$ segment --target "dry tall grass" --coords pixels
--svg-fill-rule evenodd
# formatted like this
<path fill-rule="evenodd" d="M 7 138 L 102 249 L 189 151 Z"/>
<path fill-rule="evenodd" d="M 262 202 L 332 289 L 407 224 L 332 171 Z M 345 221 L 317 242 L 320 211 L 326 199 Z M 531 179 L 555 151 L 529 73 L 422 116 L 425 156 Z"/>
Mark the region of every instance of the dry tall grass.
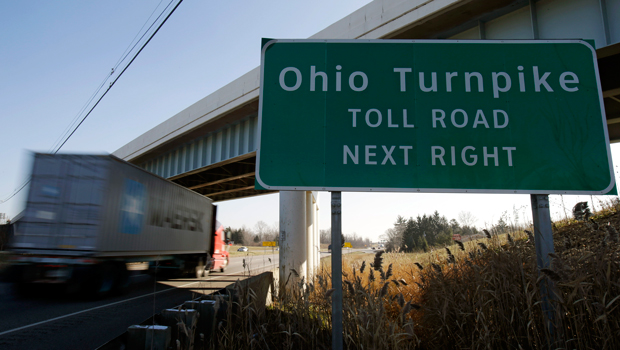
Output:
<path fill-rule="evenodd" d="M 589 222 L 570 222 L 554 225 L 555 254 L 550 269 L 538 271 L 533 239 L 524 232 L 486 238 L 419 255 L 399 252 L 344 258 L 344 346 L 351 349 L 620 349 L 620 272 L 619 215 L 613 210 L 596 216 Z M 252 293 L 248 290 L 239 300 L 236 314 L 221 322 L 215 347 L 219 349 L 329 349 L 331 345 L 331 275 L 325 268 L 309 284 L 297 280 L 296 293 L 281 297 L 274 307 L 258 313 L 252 305 Z M 552 282 L 553 326 L 548 328 L 544 321 L 539 283 L 544 280 Z"/>

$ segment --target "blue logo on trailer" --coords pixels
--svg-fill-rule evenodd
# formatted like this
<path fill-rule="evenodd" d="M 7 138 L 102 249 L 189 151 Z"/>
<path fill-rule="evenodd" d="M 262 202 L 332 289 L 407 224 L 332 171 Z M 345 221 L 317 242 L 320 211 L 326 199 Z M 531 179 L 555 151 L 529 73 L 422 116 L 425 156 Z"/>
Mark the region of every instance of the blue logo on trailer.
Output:
<path fill-rule="evenodd" d="M 58 197 L 60 193 L 60 189 L 58 187 L 52 186 L 43 186 L 41 189 L 41 191 L 44 196 L 53 197 Z"/>
<path fill-rule="evenodd" d="M 134 234 L 139 234 L 141 233 L 144 220 L 145 204 L 146 198 L 144 185 L 138 182 L 127 179 L 125 181 L 124 192 L 121 204 L 120 221 L 119 230 L 121 233 Z"/>

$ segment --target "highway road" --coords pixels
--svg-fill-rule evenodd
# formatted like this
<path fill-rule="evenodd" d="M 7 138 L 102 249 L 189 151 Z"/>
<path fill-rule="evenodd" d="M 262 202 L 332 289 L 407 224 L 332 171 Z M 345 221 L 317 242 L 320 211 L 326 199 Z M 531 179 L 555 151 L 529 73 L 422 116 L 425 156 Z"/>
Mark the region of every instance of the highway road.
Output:
<path fill-rule="evenodd" d="M 11 284 L 0 282 L 0 349 L 94 349 L 121 334 L 131 325 L 140 323 L 165 308 L 173 307 L 193 298 L 199 293 L 210 293 L 236 281 L 278 267 L 278 256 L 277 251 L 274 255 L 233 257 L 230 264 L 224 273 L 215 272 L 202 279 L 188 278 L 157 281 L 143 270 L 137 270 L 132 272 L 132 289 L 127 295 L 111 297 L 96 301 L 87 300 L 74 296 L 66 296 L 52 289 L 36 291 L 35 296 L 26 298 L 19 297 L 13 293 Z"/>
<path fill-rule="evenodd" d="M 132 271 L 132 289 L 127 295 L 109 297 L 102 300 L 93 301 L 74 296 L 66 296 L 52 289 L 43 289 L 36 291 L 35 296 L 26 298 L 15 295 L 9 283 L 0 283 L 0 349 L 6 350 L 13 349 L 94 349 L 121 334 L 131 325 L 140 323 L 165 308 L 173 307 L 193 298 L 199 293 L 209 294 L 238 280 L 270 270 L 278 266 L 279 258 L 277 250 L 274 254 L 232 257 L 230 264 L 224 273 L 215 272 L 200 280 L 193 278 L 184 278 L 158 281 L 140 269 Z M 345 254 L 359 251 L 376 252 L 368 249 L 342 249 Z M 321 258 L 328 257 L 332 254 L 322 251 Z"/>

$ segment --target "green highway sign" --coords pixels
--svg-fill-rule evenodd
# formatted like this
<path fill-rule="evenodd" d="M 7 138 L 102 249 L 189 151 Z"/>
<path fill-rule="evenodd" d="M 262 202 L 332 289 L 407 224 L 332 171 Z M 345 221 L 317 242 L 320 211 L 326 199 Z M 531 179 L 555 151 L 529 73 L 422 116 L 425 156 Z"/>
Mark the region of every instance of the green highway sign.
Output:
<path fill-rule="evenodd" d="M 572 194 L 605 194 L 615 185 L 595 51 L 587 42 L 578 40 L 494 41 L 410 40 L 271 40 L 265 42 L 262 49 L 259 119 L 260 137 L 256 170 L 257 188 L 287 190 L 442 192 Z"/>

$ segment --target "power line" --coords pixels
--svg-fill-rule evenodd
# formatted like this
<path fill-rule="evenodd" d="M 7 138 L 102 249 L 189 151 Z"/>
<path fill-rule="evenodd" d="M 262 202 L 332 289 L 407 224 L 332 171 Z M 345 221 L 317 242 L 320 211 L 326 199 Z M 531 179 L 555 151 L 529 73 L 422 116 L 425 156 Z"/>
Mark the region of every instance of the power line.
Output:
<path fill-rule="evenodd" d="M 121 56 L 123 57 L 118 59 L 120 60 L 114 65 L 113 71 L 126 59 L 129 54 L 137 45 L 151 29 L 160 18 L 170 6 L 173 2 L 173 0 L 170 1 L 169 3 L 162 11 L 159 15 L 144 32 L 132 47 L 132 44 L 136 39 L 144 27 L 148 22 L 155 12 L 160 5 L 163 0 L 161 0 L 157 7 L 153 11 L 147 20 L 136 35 L 132 40 Z"/>
<path fill-rule="evenodd" d="M 54 143 L 52 147 L 50 148 L 49 152 L 57 148 L 58 144 L 62 141 L 71 130 L 79 119 L 79 116 L 83 114 L 83 113 L 90 104 L 99 93 L 106 82 L 113 73 L 113 69 L 110 73 L 106 74 L 106 76 L 100 84 L 96 90 L 82 107 L 62 133 L 57 139 Z"/>
<path fill-rule="evenodd" d="M 71 130 L 79 119 L 79 118 L 94 99 L 99 93 L 105 84 L 115 72 L 122 61 L 123 62 L 129 54 L 144 37 L 153 26 L 157 22 L 170 6 L 174 0 L 171 0 L 167 6 L 163 9 L 159 15 L 137 41 L 136 40 L 157 9 L 163 0 L 158 4 L 154 9 L 143 25 L 124 51 L 117 62 L 111 70 L 105 77 L 96 90 L 79 111 L 61 135 L 50 149 L 51 153 Z"/>
<path fill-rule="evenodd" d="M 17 189 L 7 198 L 3 200 L 0 200 L 0 204 L 4 203 L 11 199 L 12 198 L 16 195 L 24 188 L 30 183 L 30 179 L 29 178 L 26 182 Z"/>
<path fill-rule="evenodd" d="M 111 72 L 102 83 L 76 116 L 62 136 L 55 144 L 56 145 L 64 136 L 62 143 L 51 153 L 56 154 L 72 136 L 88 117 L 103 98 L 110 90 L 118 80 L 134 61 L 155 35 L 166 22 L 184 0 L 179 0 L 175 6 L 159 25 L 155 31 L 151 34 L 147 40 L 136 53 L 128 64 L 123 69 L 115 79 L 111 82 L 106 90 L 84 116 L 76 126 L 71 130 L 71 126 L 74 125 L 77 118 L 86 108 L 98 93 L 109 78 L 114 72 L 118 65 L 125 60 L 128 55 L 136 46 L 159 19 L 170 6 L 174 0 L 172 0 L 164 9 L 135 44 L 131 48 L 128 52 L 125 50 L 123 58 L 119 60 Z M 4 203 L 14 197 L 30 183 L 30 178 L 5 199 L 0 200 L 0 204 Z M 69 130 L 71 131 L 66 137 L 64 137 Z"/>
<path fill-rule="evenodd" d="M 103 98 L 109 92 L 112 87 L 134 61 L 163 25 L 175 11 L 182 2 L 184 0 L 180 0 L 176 5 L 143 45 L 121 72 L 110 84 L 106 90 L 79 123 L 71 132 L 57 149 L 52 153 L 56 154 L 64 145 L 75 132 L 81 125 Z"/>

